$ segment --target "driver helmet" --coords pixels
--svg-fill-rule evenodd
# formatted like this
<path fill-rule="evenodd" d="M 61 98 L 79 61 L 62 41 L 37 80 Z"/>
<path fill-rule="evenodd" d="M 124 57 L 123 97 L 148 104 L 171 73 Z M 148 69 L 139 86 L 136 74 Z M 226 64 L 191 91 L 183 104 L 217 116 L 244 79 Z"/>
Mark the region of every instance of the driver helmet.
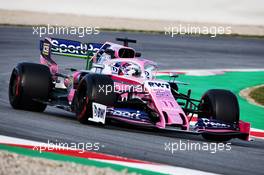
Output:
<path fill-rule="evenodd" d="M 140 70 L 139 66 L 138 66 L 134 64 L 128 63 L 126 63 L 122 65 L 120 69 L 119 75 L 133 76 L 137 77 L 140 76 Z"/>

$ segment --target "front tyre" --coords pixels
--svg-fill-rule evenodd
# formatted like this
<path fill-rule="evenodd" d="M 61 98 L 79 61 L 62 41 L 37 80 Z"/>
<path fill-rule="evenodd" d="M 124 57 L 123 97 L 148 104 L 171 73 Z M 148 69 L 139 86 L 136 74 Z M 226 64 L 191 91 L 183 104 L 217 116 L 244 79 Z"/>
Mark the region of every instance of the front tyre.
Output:
<path fill-rule="evenodd" d="M 239 120 L 239 104 L 237 98 L 231 91 L 219 89 L 211 89 L 206 92 L 202 97 L 201 102 L 199 105 L 199 110 L 203 112 L 199 113 L 198 118 L 204 118 L 213 119 L 227 123 L 235 126 L 238 124 Z M 230 140 L 233 136 L 223 135 L 216 135 L 208 133 L 206 133 L 202 135 L 205 139 L 215 141 L 226 141 Z"/>
<path fill-rule="evenodd" d="M 114 106 L 115 103 L 117 98 L 113 88 L 114 88 L 114 84 L 112 79 L 107 75 L 93 74 L 87 74 L 81 81 L 76 91 L 74 99 L 74 108 L 78 121 L 82 123 L 86 123 L 88 122 L 88 118 L 92 117 L 92 103 L 95 102 L 103 105 L 110 106 Z"/>
<path fill-rule="evenodd" d="M 206 92 L 202 97 L 201 102 L 199 105 L 199 109 L 200 111 L 201 109 L 202 113 L 198 115 L 198 118 L 205 118 L 214 119 L 228 123 L 232 124 L 234 123 L 238 123 L 239 121 L 239 106 L 237 98 L 232 92 L 228 90 L 216 89 L 211 89 Z"/>

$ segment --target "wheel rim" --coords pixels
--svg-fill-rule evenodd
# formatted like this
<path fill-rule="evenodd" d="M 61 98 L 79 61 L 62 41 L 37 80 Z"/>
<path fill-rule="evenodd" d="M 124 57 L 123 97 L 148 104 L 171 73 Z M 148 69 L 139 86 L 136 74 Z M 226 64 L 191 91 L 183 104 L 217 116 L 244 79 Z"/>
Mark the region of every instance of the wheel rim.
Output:
<path fill-rule="evenodd" d="M 203 111 L 203 115 L 201 117 L 207 118 L 211 118 L 213 114 L 212 108 L 210 103 L 209 102 L 207 98 L 209 98 L 205 96 L 203 97 L 202 98 L 202 102 L 199 107 L 199 109 Z"/>
<path fill-rule="evenodd" d="M 15 97 L 19 96 L 20 92 L 20 83 L 21 77 L 15 72 L 17 71 L 14 71 L 11 77 L 9 91 L 10 97 L 12 101 L 13 101 Z"/>
<path fill-rule="evenodd" d="M 86 87 L 83 82 L 78 90 L 77 95 L 76 93 L 77 97 L 77 103 L 76 101 L 77 108 L 76 110 L 78 118 L 82 118 L 85 115 L 87 106 L 89 100 L 87 95 L 86 94 Z"/>

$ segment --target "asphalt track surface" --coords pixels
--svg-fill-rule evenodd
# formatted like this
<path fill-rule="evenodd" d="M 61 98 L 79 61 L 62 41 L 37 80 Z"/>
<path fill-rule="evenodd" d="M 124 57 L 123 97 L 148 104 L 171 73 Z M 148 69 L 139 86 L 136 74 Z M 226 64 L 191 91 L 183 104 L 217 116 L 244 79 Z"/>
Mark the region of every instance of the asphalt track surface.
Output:
<path fill-rule="evenodd" d="M 146 130 L 129 126 L 112 125 L 108 126 L 82 125 L 75 118 L 73 114 L 49 107 L 48 107 L 44 113 L 37 113 L 25 111 L 13 110 L 8 103 L 8 87 L 9 77 L 12 69 L 18 62 L 25 61 L 38 62 L 39 56 L 38 46 L 40 37 L 32 34 L 32 28 L 13 27 L 1 26 L 0 32 L 0 134 L 39 141 L 58 143 L 58 142 L 75 143 L 99 142 L 101 146 L 99 152 L 172 165 L 201 170 L 216 173 L 235 175 L 236 174 L 263 174 L 264 168 L 264 141 L 257 139 L 253 142 L 246 142 L 235 139 L 231 141 L 231 151 L 218 151 L 214 154 L 209 151 L 175 151 L 174 154 L 164 149 L 166 143 L 197 143 L 204 144 L 208 143 L 199 136 L 176 133 L 161 132 Z M 169 38 L 169 36 L 137 33 L 104 32 L 96 36 L 88 36 L 84 38 L 60 36 L 65 38 L 78 39 L 83 41 L 102 42 L 106 40 L 113 41 L 115 37 L 121 37 L 125 36 L 129 38 L 138 39 L 138 44 L 134 47 L 143 52 L 143 55 L 156 61 L 160 64 L 162 68 L 187 68 L 191 69 L 198 68 L 264 68 L 264 39 L 237 38 L 225 37 L 209 38 L 211 37 L 183 37 Z M 82 64 L 81 60 L 65 58 L 57 58 L 61 68 L 69 67 L 80 67 Z"/>

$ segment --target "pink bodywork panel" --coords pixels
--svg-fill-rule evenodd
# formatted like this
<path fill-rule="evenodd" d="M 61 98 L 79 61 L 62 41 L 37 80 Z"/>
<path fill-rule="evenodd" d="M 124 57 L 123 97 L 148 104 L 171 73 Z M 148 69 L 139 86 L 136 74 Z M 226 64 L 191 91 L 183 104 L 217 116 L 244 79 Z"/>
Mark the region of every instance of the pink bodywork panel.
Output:
<path fill-rule="evenodd" d="M 146 89 L 144 82 L 149 82 L 145 80 L 140 78 L 131 78 L 124 76 L 112 75 L 112 79 L 115 81 L 115 85 L 116 91 L 128 90 L 133 86 L 139 85 L 143 88 L 136 87 L 138 88 L 134 88 L 134 90 L 143 91 L 147 93 L 153 101 L 149 106 L 150 107 L 158 113 L 160 117 L 160 121 L 155 125 L 159 128 L 165 128 L 167 124 L 168 125 L 179 125 L 184 126 L 187 130 L 189 127 L 189 123 L 187 117 L 181 107 L 176 101 L 171 93 L 170 89 L 165 89 L 163 88 L 154 90 Z M 147 94 L 138 94 L 137 96 L 140 98 L 144 98 Z M 155 82 L 160 82 L 167 83 L 164 81 L 159 81 L 155 80 Z M 167 115 L 167 122 L 166 121 L 166 116 L 164 116 L 164 111 Z M 125 98 L 125 93 L 124 96 Z"/>
<path fill-rule="evenodd" d="M 50 69 L 51 74 L 54 75 L 57 73 L 58 73 L 58 69 L 59 69 L 57 64 L 54 63 L 54 64 L 49 63 L 41 54 L 40 57 L 40 63 L 48 66 Z"/>
<path fill-rule="evenodd" d="M 241 120 L 239 122 L 239 131 L 242 133 L 248 134 L 248 138 L 247 136 L 246 140 L 249 141 L 250 128 L 251 126 L 249 122 L 245 122 Z"/>

